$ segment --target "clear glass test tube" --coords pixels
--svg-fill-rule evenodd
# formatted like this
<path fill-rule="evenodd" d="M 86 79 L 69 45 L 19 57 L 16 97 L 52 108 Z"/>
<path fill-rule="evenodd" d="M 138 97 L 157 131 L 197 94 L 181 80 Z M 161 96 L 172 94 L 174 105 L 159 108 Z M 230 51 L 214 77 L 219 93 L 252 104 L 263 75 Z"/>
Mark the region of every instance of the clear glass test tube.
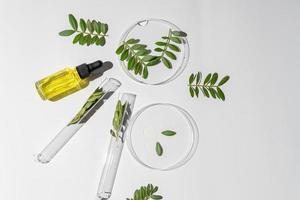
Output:
<path fill-rule="evenodd" d="M 103 169 L 100 181 L 98 188 L 97 195 L 98 199 L 104 200 L 110 198 L 115 180 L 123 148 L 125 137 L 125 133 L 128 126 L 129 120 L 131 116 L 135 101 L 136 95 L 128 93 L 120 94 L 117 104 L 113 120 L 112 127 L 110 131 L 111 137 L 109 147 L 107 152 L 105 165 Z"/>
<path fill-rule="evenodd" d="M 121 85 L 121 84 L 118 80 L 111 78 L 104 80 L 96 89 L 90 96 L 81 108 L 73 118 L 55 137 L 43 150 L 42 152 L 38 154 L 37 159 L 40 163 L 47 163 L 51 161 L 51 160 L 64 146 L 75 134 L 91 117 L 105 102 Z"/>

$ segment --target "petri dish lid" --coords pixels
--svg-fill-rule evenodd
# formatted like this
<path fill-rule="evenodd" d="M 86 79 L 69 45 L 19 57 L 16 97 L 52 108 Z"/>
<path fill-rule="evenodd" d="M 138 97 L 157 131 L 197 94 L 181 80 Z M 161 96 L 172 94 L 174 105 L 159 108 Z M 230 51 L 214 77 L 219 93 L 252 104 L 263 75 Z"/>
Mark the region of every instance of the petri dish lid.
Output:
<path fill-rule="evenodd" d="M 176 60 L 173 60 L 167 57 L 172 63 L 172 69 L 168 69 L 162 62 L 159 64 L 148 68 L 149 74 L 147 79 L 144 79 L 142 75 L 135 75 L 133 70 L 128 70 L 127 61 L 122 61 L 118 58 L 123 69 L 126 74 L 133 80 L 143 84 L 154 85 L 159 85 L 167 83 L 175 79 L 182 73 L 186 66 L 188 61 L 189 55 L 189 46 L 188 41 L 186 37 L 182 37 L 182 43 L 178 44 L 171 41 L 171 44 L 177 45 L 180 48 L 180 52 L 173 52 L 176 56 Z M 165 41 L 160 37 L 164 36 L 168 36 L 169 30 L 173 30 L 182 31 L 179 27 L 172 23 L 168 21 L 160 19 L 144 19 L 146 20 L 141 20 L 135 23 L 126 30 L 122 36 L 120 42 L 120 46 L 123 42 L 132 38 L 136 39 L 140 39 L 140 43 L 147 45 L 147 48 L 152 50 L 151 55 L 159 55 L 162 53 L 153 51 L 157 47 L 154 42 L 161 41 Z"/>
<path fill-rule="evenodd" d="M 194 154 L 197 148 L 199 135 L 196 123 L 190 114 L 186 111 L 178 106 L 171 104 L 160 103 L 156 104 L 153 104 L 143 108 L 133 116 L 128 128 L 127 135 L 127 145 L 133 157 L 142 165 L 152 169 L 161 170 L 171 170 L 182 166 L 188 162 Z M 156 151 L 156 144 L 158 142 L 162 145 L 163 153 L 160 157 Z M 161 133 L 166 130 L 171 130 L 176 132 L 176 135 L 170 136 L 166 136 Z"/>

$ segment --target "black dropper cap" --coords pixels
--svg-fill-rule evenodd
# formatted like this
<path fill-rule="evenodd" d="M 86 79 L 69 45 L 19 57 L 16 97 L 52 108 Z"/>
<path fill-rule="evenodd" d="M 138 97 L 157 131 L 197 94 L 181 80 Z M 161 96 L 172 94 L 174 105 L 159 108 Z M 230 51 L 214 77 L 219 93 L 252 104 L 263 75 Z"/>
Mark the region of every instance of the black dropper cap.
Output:
<path fill-rule="evenodd" d="M 103 65 L 103 62 L 99 60 L 92 63 L 88 64 L 85 63 L 80 65 L 76 67 L 76 69 L 81 79 L 85 79 L 85 78 L 89 77 L 92 72 L 99 68 Z"/>

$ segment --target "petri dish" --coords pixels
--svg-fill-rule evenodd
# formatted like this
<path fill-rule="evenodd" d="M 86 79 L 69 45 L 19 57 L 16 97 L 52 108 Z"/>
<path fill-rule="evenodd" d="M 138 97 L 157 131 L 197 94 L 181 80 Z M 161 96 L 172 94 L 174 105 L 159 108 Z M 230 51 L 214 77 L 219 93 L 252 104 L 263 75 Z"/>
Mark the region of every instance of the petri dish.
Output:
<path fill-rule="evenodd" d="M 133 116 L 128 128 L 127 135 L 127 145 L 132 156 L 141 164 L 151 169 L 161 170 L 163 171 L 175 169 L 187 163 L 192 157 L 197 149 L 199 137 L 198 128 L 195 121 L 189 113 L 180 107 L 172 104 L 164 103 L 159 103 L 157 104 L 152 104 L 143 108 Z M 163 153 L 160 157 L 156 151 L 156 144 L 158 142 L 162 145 Z M 166 130 L 171 130 L 176 132 L 176 135 L 170 136 L 166 136 L 161 133 Z"/>
<path fill-rule="evenodd" d="M 144 79 L 142 75 L 135 75 L 133 70 L 128 70 L 127 61 L 121 61 L 118 55 L 118 59 L 125 73 L 133 80 L 143 84 L 154 85 L 159 85 L 167 83 L 175 79 L 182 73 L 186 66 L 189 58 L 189 46 L 187 38 L 183 36 L 181 45 L 173 42 L 170 43 L 176 45 L 180 48 L 180 52 L 174 52 L 177 58 L 174 60 L 168 58 L 172 63 L 172 69 L 168 69 L 162 62 L 159 64 L 148 68 L 149 74 L 147 79 Z M 164 36 L 168 36 L 169 30 L 173 30 L 182 31 L 179 27 L 172 23 L 168 21 L 161 19 L 144 19 L 146 20 L 141 20 L 135 23 L 126 30 L 122 36 L 119 45 L 123 44 L 123 42 L 128 40 L 132 38 L 136 39 L 140 39 L 140 43 L 147 45 L 148 49 L 152 50 L 151 55 L 159 56 L 162 53 L 153 51 L 156 47 L 155 42 L 159 41 L 163 41 L 161 37 Z"/>

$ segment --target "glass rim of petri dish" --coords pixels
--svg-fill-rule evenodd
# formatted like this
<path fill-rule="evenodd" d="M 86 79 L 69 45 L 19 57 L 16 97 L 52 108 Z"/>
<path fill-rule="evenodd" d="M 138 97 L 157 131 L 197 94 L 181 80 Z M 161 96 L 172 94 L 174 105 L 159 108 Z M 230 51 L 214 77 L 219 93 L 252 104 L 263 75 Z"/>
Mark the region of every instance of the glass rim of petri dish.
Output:
<path fill-rule="evenodd" d="M 128 70 L 126 65 L 125 62 L 120 60 L 118 56 L 117 57 L 119 63 L 122 67 L 123 70 L 126 74 L 128 76 L 133 80 L 141 84 L 150 85 L 162 85 L 170 82 L 176 79 L 183 72 L 187 65 L 189 59 L 190 51 L 189 43 L 187 38 L 184 38 L 184 42 L 183 44 L 184 50 L 182 51 L 183 53 L 183 58 L 179 67 L 178 68 L 172 75 L 161 81 L 153 82 L 148 82 L 141 80 L 137 78 L 129 71 Z M 119 42 L 119 46 L 126 40 L 129 34 L 135 27 L 139 26 L 143 26 L 147 25 L 151 21 L 155 22 L 159 22 L 167 25 L 174 28 L 179 31 L 182 31 L 178 26 L 171 22 L 163 19 L 157 18 L 148 18 L 141 20 L 137 21 L 133 24 L 123 33 Z"/>
<path fill-rule="evenodd" d="M 196 123 L 192 116 L 185 110 L 182 108 L 176 105 L 169 103 L 154 103 L 156 104 L 151 104 L 140 109 L 137 113 L 133 115 L 132 119 L 131 119 L 128 127 L 127 132 L 126 138 L 127 146 L 131 154 L 135 159 L 137 161 L 142 165 L 153 170 L 166 171 L 172 170 L 180 167 L 184 165 L 192 158 L 196 151 L 198 146 L 199 140 L 199 131 Z M 160 167 L 155 167 L 145 163 L 137 154 L 137 153 L 133 146 L 132 134 L 132 130 L 136 121 L 141 115 L 143 112 L 155 106 L 163 106 L 175 108 L 178 111 L 183 115 L 188 123 L 192 136 L 192 143 L 188 151 L 183 158 L 178 161 L 174 164 L 170 166 L 166 167 L 158 168 Z"/>

